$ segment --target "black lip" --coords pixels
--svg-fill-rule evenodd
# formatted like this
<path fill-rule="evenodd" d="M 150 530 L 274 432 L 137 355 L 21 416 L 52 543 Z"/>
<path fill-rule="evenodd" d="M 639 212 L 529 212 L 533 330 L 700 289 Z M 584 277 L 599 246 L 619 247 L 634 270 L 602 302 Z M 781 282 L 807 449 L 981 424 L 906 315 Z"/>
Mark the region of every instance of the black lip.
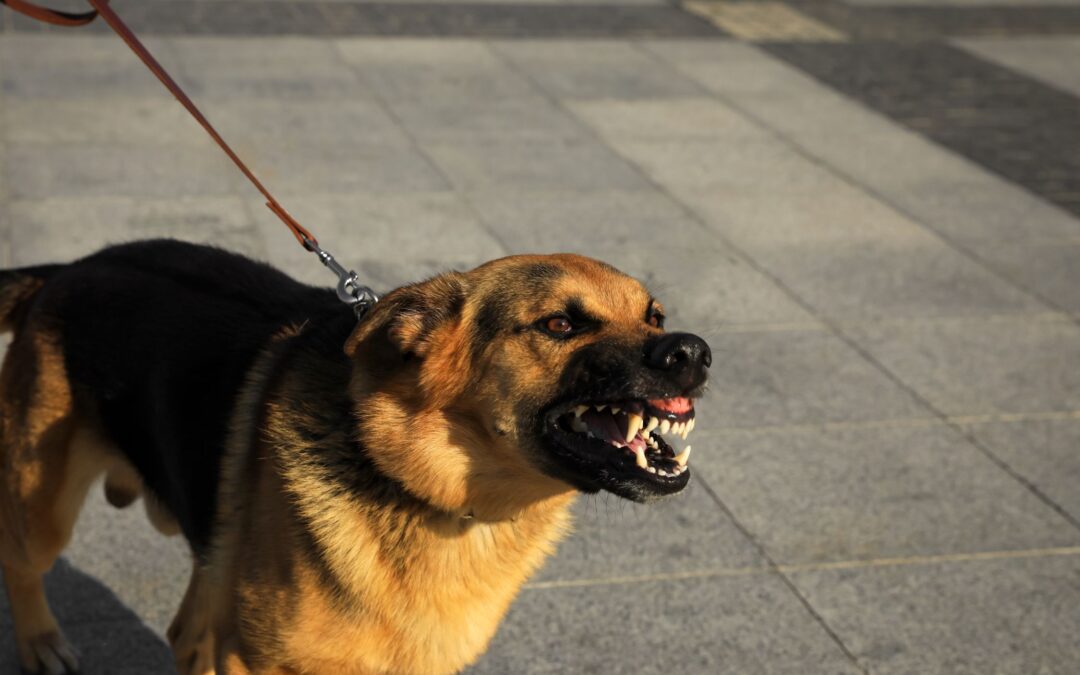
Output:
<path fill-rule="evenodd" d="M 634 501 L 645 502 L 681 492 L 689 482 L 691 472 L 688 466 L 680 476 L 667 477 L 642 471 L 629 453 L 615 451 L 612 446 L 602 441 L 584 438 L 579 434 L 561 430 L 558 420 L 576 406 L 586 404 L 583 400 L 549 407 L 542 415 L 542 427 L 540 435 L 550 456 L 548 468 L 551 473 L 586 492 L 605 490 Z M 628 397 L 624 395 L 606 400 L 646 400 L 646 397 Z M 648 398 L 665 398 L 653 393 Z"/>

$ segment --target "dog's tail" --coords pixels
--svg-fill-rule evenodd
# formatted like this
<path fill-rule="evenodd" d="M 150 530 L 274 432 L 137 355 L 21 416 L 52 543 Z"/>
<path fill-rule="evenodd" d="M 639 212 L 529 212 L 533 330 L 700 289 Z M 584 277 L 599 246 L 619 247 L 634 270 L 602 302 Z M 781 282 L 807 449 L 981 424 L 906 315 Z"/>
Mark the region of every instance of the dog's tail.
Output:
<path fill-rule="evenodd" d="M 0 270 L 0 333 L 5 333 L 13 330 L 23 309 L 53 274 L 64 266 L 62 265 L 43 265 L 41 266 L 29 267 L 6 270 Z"/>

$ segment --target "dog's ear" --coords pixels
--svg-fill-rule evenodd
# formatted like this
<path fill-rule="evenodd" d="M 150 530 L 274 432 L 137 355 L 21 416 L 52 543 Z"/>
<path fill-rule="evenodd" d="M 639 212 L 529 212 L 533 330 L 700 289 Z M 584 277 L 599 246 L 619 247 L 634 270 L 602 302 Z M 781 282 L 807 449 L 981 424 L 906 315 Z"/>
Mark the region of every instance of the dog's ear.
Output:
<path fill-rule="evenodd" d="M 465 282 L 462 274 L 448 273 L 418 284 L 414 284 L 397 289 L 378 302 L 367 317 L 362 320 L 346 343 L 345 352 L 351 356 L 358 356 L 361 351 L 373 350 L 377 357 L 391 356 L 386 352 L 391 351 L 404 358 L 425 358 L 430 348 L 432 339 L 439 330 L 460 320 L 465 300 Z"/>

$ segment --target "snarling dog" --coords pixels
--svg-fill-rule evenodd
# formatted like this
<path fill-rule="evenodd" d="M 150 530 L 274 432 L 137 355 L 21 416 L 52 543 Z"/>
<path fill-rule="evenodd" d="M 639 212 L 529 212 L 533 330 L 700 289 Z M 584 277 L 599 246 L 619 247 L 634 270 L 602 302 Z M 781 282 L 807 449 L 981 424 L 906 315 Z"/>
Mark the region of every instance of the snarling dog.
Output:
<path fill-rule="evenodd" d="M 302 285 L 273 268 L 218 249 L 161 240 L 115 246 L 73 263 L 0 272 L 0 322 L 14 333 L 0 375 L 0 555 L 22 665 L 31 672 L 74 673 L 77 660 L 46 603 L 41 578 L 64 548 L 87 492 L 102 474 L 107 500 L 121 508 L 142 497 L 151 520 L 164 533 L 183 533 L 194 555 L 192 580 L 168 635 L 181 673 L 451 673 L 471 664 L 486 647 L 514 596 L 567 530 L 573 495 L 605 490 L 640 503 L 679 492 L 689 483 L 688 448 L 677 453 L 669 439 L 689 433 L 711 358 L 707 344 L 691 334 L 665 333 L 663 308 L 639 283 L 603 263 L 575 255 L 509 257 L 392 291 L 359 322 L 331 291 Z"/>

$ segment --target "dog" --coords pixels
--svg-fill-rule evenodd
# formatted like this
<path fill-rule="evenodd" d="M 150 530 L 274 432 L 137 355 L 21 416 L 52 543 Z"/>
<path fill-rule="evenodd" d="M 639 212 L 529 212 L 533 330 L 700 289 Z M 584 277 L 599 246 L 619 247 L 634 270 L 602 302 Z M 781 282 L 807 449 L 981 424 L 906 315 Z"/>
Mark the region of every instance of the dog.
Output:
<path fill-rule="evenodd" d="M 694 427 L 694 401 L 704 389 L 712 355 L 701 337 L 664 331 L 664 309 L 640 283 L 603 263 L 576 255 L 512 256 L 393 290 L 358 321 L 331 290 L 307 286 L 262 263 L 220 249 L 169 240 L 149 240 L 110 247 L 76 262 L 0 271 L 0 328 L 13 333 L 0 375 L 0 558 L 22 666 L 32 673 L 74 673 L 78 660 L 47 605 L 41 578 L 65 547 L 88 490 L 103 476 L 106 499 L 119 508 L 142 498 L 151 523 L 164 534 L 183 534 L 194 556 L 190 584 L 167 635 L 183 675 L 456 673 L 482 654 L 519 589 L 568 531 L 574 495 L 604 490 L 640 503 L 679 493 L 690 480 L 689 446 L 679 452 L 671 445 Z"/>

